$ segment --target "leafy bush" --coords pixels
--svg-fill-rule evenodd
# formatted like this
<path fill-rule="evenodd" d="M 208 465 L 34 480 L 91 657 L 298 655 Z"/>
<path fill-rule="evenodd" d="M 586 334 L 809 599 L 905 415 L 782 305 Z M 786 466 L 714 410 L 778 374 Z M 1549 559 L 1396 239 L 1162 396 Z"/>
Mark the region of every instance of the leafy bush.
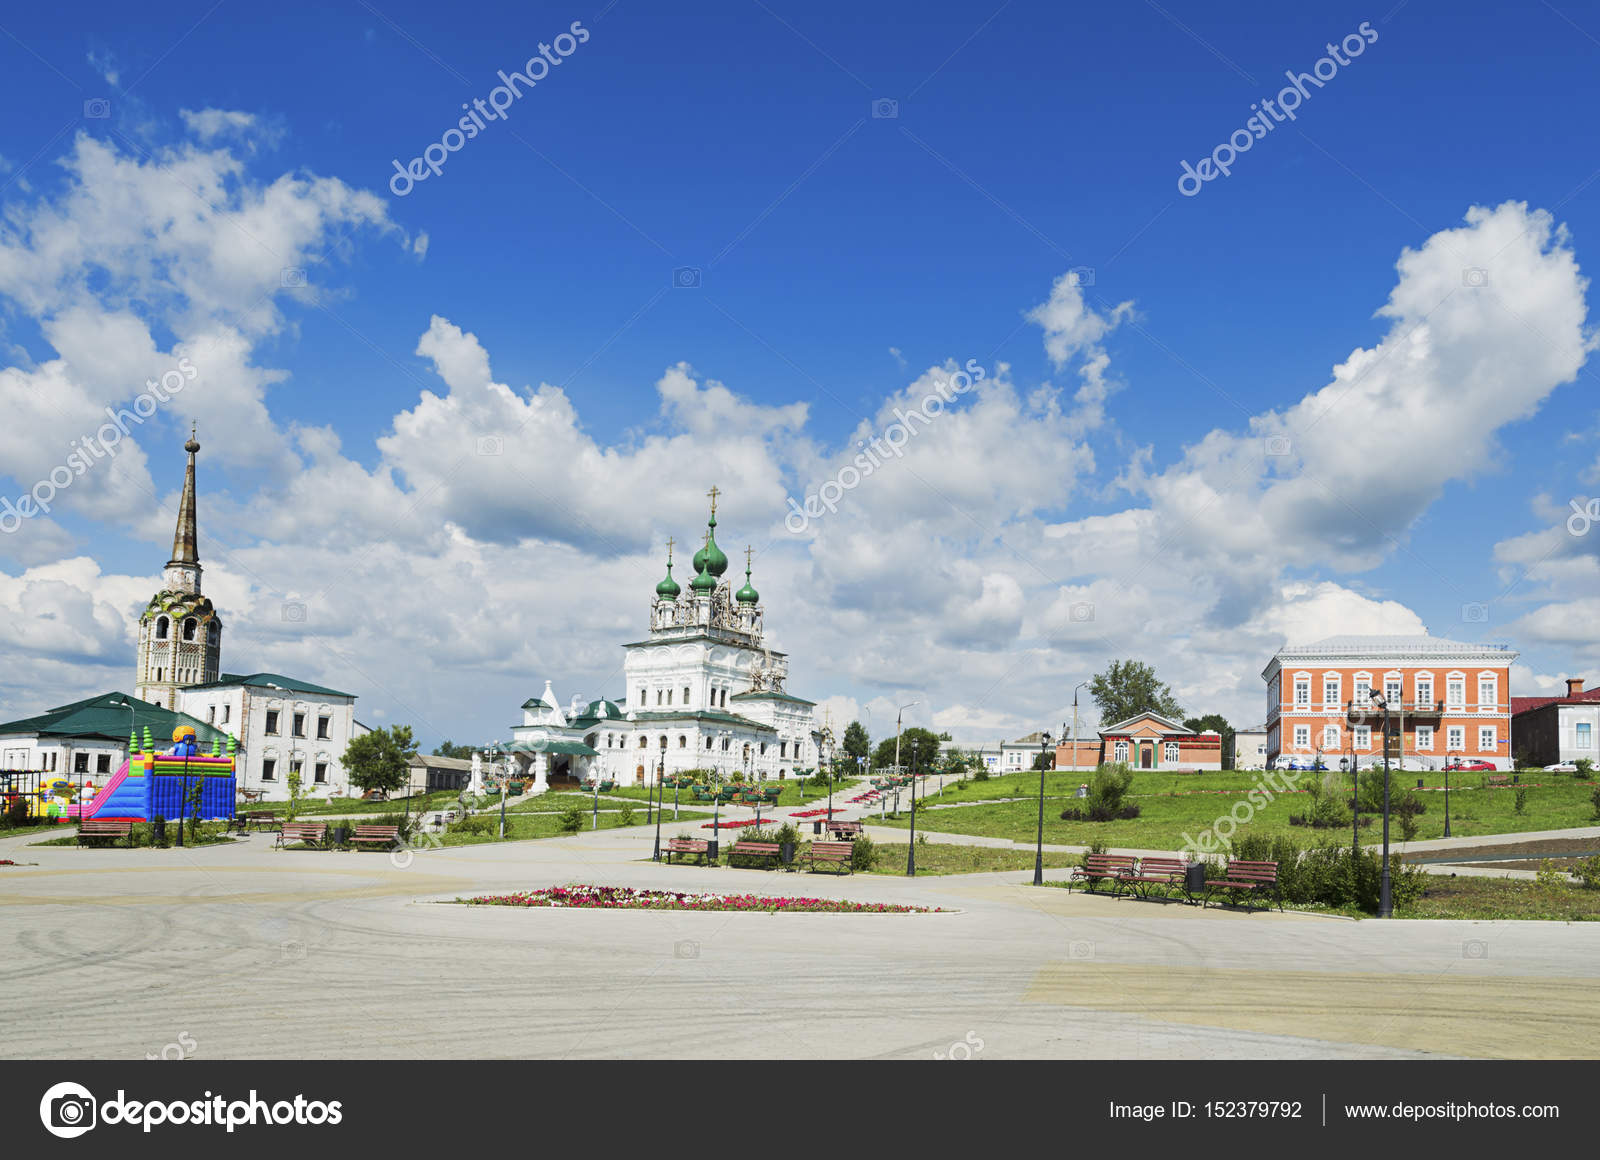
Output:
<path fill-rule="evenodd" d="M 1288 835 L 1243 834 L 1234 839 L 1232 857 L 1242 861 L 1270 861 L 1278 863 L 1278 887 L 1284 903 L 1341 907 L 1353 904 L 1369 912 L 1377 912 L 1381 887 L 1381 856 L 1374 850 L 1363 850 L 1353 863 L 1349 848 L 1332 841 L 1304 850 Z M 1412 904 L 1421 894 L 1426 878 L 1420 867 L 1406 867 L 1398 854 L 1391 854 L 1391 899 L 1396 908 Z M 1218 875 L 1220 865 L 1208 871 L 1208 878 Z"/>
<path fill-rule="evenodd" d="M 1061 820 L 1103 822 L 1115 820 L 1131 820 L 1140 816 L 1141 808 L 1138 804 L 1125 805 L 1114 810 L 1106 805 L 1092 803 L 1085 809 L 1070 807 L 1061 813 Z"/>
<path fill-rule="evenodd" d="M 564 833 L 575 834 L 583 827 L 583 812 L 574 805 L 562 811 L 558 816 L 558 827 Z"/>
<path fill-rule="evenodd" d="M 1088 808 L 1091 815 L 1096 812 L 1096 807 L 1107 814 L 1107 820 L 1111 816 L 1118 815 L 1123 807 L 1125 797 L 1131 787 L 1134 775 L 1127 762 L 1099 765 L 1091 778 L 1088 799 Z"/>
<path fill-rule="evenodd" d="M 29 824 L 30 820 L 29 810 L 25 800 L 20 795 L 10 801 L 4 813 L 4 825 L 11 827 L 17 827 Z"/>
<path fill-rule="evenodd" d="M 631 804 L 624 803 L 618 811 L 618 825 L 621 827 L 629 827 L 636 824 L 634 810 Z"/>
<path fill-rule="evenodd" d="M 1107 853 L 1108 847 L 1106 843 L 1102 841 L 1096 840 L 1089 844 L 1084 854 L 1080 856 L 1079 866 L 1087 866 L 1088 858 L 1093 855 L 1103 855 Z"/>
<path fill-rule="evenodd" d="M 981 782 L 986 782 L 991 777 L 986 766 L 978 766 L 973 774 L 973 780 Z"/>
<path fill-rule="evenodd" d="M 1600 821 L 1600 787 L 1597 787 L 1591 794 L 1591 802 L 1593 809 L 1592 821 Z"/>
<path fill-rule="evenodd" d="M 1564 890 L 1568 884 L 1567 874 L 1559 869 L 1553 860 L 1546 858 L 1541 860 L 1536 873 L 1536 881 L 1539 888 L 1546 890 Z"/>
<path fill-rule="evenodd" d="M 1576 770 L 1576 776 L 1581 779 L 1588 779 L 1594 774 L 1595 770 L 1593 762 L 1589 757 L 1577 758 L 1574 763 Z"/>
<path fill-rule="evenodd" d="M 1579 880 L 1584 887 L 1590 889 L 1600 889 L 1600 854 L 1576 862 L 1572 868 L 1572 872 Z"/>
<path fill-rule="evenodd" d="M 852 852 L 851 863 L 852 869 L 860 871 L 870 871 L 877 863 L 879 852 L 873 840 L 863 833 L 856 836 L 852 844 Z"/>
<path fill-rule="evenodd" d="M 484 814 L 480 815 L 467 815 L 450 826 L 449 833 L 476 836 L 490 836 L 498 834 L 498 818 L 491 815 Z"/>

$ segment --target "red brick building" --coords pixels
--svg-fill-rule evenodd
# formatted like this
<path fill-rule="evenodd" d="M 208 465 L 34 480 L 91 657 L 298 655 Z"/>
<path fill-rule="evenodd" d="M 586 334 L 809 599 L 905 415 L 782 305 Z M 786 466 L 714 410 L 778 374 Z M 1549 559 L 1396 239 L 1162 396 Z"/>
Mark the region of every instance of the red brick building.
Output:
<path fill-rule="evenodd" d="M 1056 768 L 1093 770 L 1100 763 L 1124 762 L 1135 768 L 1178 771 L 1217 770 L 1221 768 L 1222 738 L 1217 732 L 1197 732 L 1178 722 L 1148 711 L 1099 730 L 1092 739 L 1078 739 L 1076 755 L 1070 736 L 1057 747 Z"/>
<path fill-rule="evenodd" d="M 1382 714 L 1375 705 L 1382 699 L 1390 708 L 1390 760 L 1410 763 L 1412 768 L 1441 768 L 1448 760 L 1485 761 L 1504 769 L 1512 768 L 1510 666 L 1519 654 L 1505 646 L 1460 643 L 1426 636 L 1333 636 L 1312 644 L 1281 649 L 1266 666 L 1268 757 L 1320 757 L 1336 769 L 1341 756 L 1362 765 L 1382 758 Z"/>

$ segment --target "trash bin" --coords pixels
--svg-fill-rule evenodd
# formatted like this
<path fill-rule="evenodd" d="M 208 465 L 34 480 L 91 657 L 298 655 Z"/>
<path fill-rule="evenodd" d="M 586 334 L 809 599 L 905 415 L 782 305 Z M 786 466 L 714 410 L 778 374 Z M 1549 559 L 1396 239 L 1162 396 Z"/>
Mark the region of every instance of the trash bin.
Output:
<path fill-rule="evenodd" d="M 821 820 L 813 821 L 813 833 L 816 835 L 821 835 L 823 824 Z"/>
<path fill-rule="evenodd" d="M 1192 896 L 1201 894 L 1205 891 L 1206 875 L 1206 864 L 1202 862 L 1192 862 L 1185 865 L 1185 893 Z"/>
<path fill-rule="evenodd" d="M 335 847 L 342 847 L 346 845 L 349 838 L 350 830 L 348 826 L 341 825 L 339 826 L 330 827 L 329 833 L 331 845 Z"/>
<path fill-rule="evenodd" d="M 708 864 L 717 862 L 719 855 L 719 840 L 715 838 L 707 840 L 707 847 L 706 860 Z"/>

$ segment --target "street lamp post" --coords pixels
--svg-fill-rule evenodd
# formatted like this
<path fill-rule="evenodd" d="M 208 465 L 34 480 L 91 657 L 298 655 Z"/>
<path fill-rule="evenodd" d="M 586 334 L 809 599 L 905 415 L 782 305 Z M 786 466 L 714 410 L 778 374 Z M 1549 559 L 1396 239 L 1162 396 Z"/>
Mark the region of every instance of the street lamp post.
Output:
<path fill-rule="evenodd" d="M 1078 741 L 1078 690 L 1091 684 L 1090 680 L 1077 683 L 1073 691 L 1073 711 L 1072 734 L 1073 758 L 1073 769 L 1076 774 L 1079 770 Z"/>
<path fill-rule="evenodd" d="M 910 840 L 908 848 L 908 857 L 907 876 L 915 877 L 916 815 L 916 756 L 913 750 L 910 789 Z"/>
<path fill-rule="evenodd" d="M 1445 816 L 1443 837 L 1451 837 L 1449 801 L 1449 774 L 1451 767 L 1451 753 L 1460 751 L 1452 751 L 1447 749 L 1446 760 L 1444 764 Z"/>
<path fill-rule="evenodd" d="M 1354 747 L 1354 727 L 1351 723 L 1354 701 L 1347 702 L 1347 708 L 1345 725 L 1349 748 L 1349 763 L 1353 781 L 1352 812 L 1352 881 L 1354 881 L 1356 862 L 1359 852 L 1359 768 Z"/>
<path fill-rule="evenodd" d="M 664 752 L 658 766 L 658 776 L 656 786 L 657 807 L 655 811 L 655 834 L 653 860 L 659 862 L 661 858 L 660 838 L 661 834 L 661 824 L 664 802 L 660 801 L 664 788 L 663 782 L 664 774 Z"/>
<path fill-rule="evenodd" d="M 1392 907 L 1389 842 L 1390 804 L 1390 772 L 1388 739 L 1389 733 L 1390 709 L 1387 698 L 1379 698 L 1376 703 L 1383 713 L 1382 728 L 1384 763 L 1383 840 L 1378 918 L 1392 918 Z"/>
<path fill-rule="evenodd" d="M 1038 821 L 1036 843 L 1036 862 L 1034 872 L 1033 884 L 1040 887 L 1043 883 L 1042 846 L 1044 811 L 1045 769 L 1045 755 L 1048 751 L 1052 738 L 1048 732 L 1043 732 L 1041 736 L 1040 778 L 1038 804 Z"/>

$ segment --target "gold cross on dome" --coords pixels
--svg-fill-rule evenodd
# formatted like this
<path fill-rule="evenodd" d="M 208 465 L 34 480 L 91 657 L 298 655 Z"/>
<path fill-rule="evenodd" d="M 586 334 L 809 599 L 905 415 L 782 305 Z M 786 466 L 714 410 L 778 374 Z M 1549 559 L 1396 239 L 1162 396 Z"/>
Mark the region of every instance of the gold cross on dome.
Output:
<path fill-rule="evenodd" d="M 715 516 L 717 499 L 721 493 L 717 487 L 713 485 L 707 494 L 711 501 L 711 514 Z"/>
<path fill-rule="evenodd" d="M 672 552 L 675 544 L 675 540 L 673 537 L 669 537 L 667 543 L 669 559 L 668 561 L 670 566 L 672 558 Z"/>
<path fill-rule="evenodd" d="M 747 576 L 751 567 L 751 559 L 753 550 L 751 546 L 747 546 L 746 552 L 747 562 Z"/>

